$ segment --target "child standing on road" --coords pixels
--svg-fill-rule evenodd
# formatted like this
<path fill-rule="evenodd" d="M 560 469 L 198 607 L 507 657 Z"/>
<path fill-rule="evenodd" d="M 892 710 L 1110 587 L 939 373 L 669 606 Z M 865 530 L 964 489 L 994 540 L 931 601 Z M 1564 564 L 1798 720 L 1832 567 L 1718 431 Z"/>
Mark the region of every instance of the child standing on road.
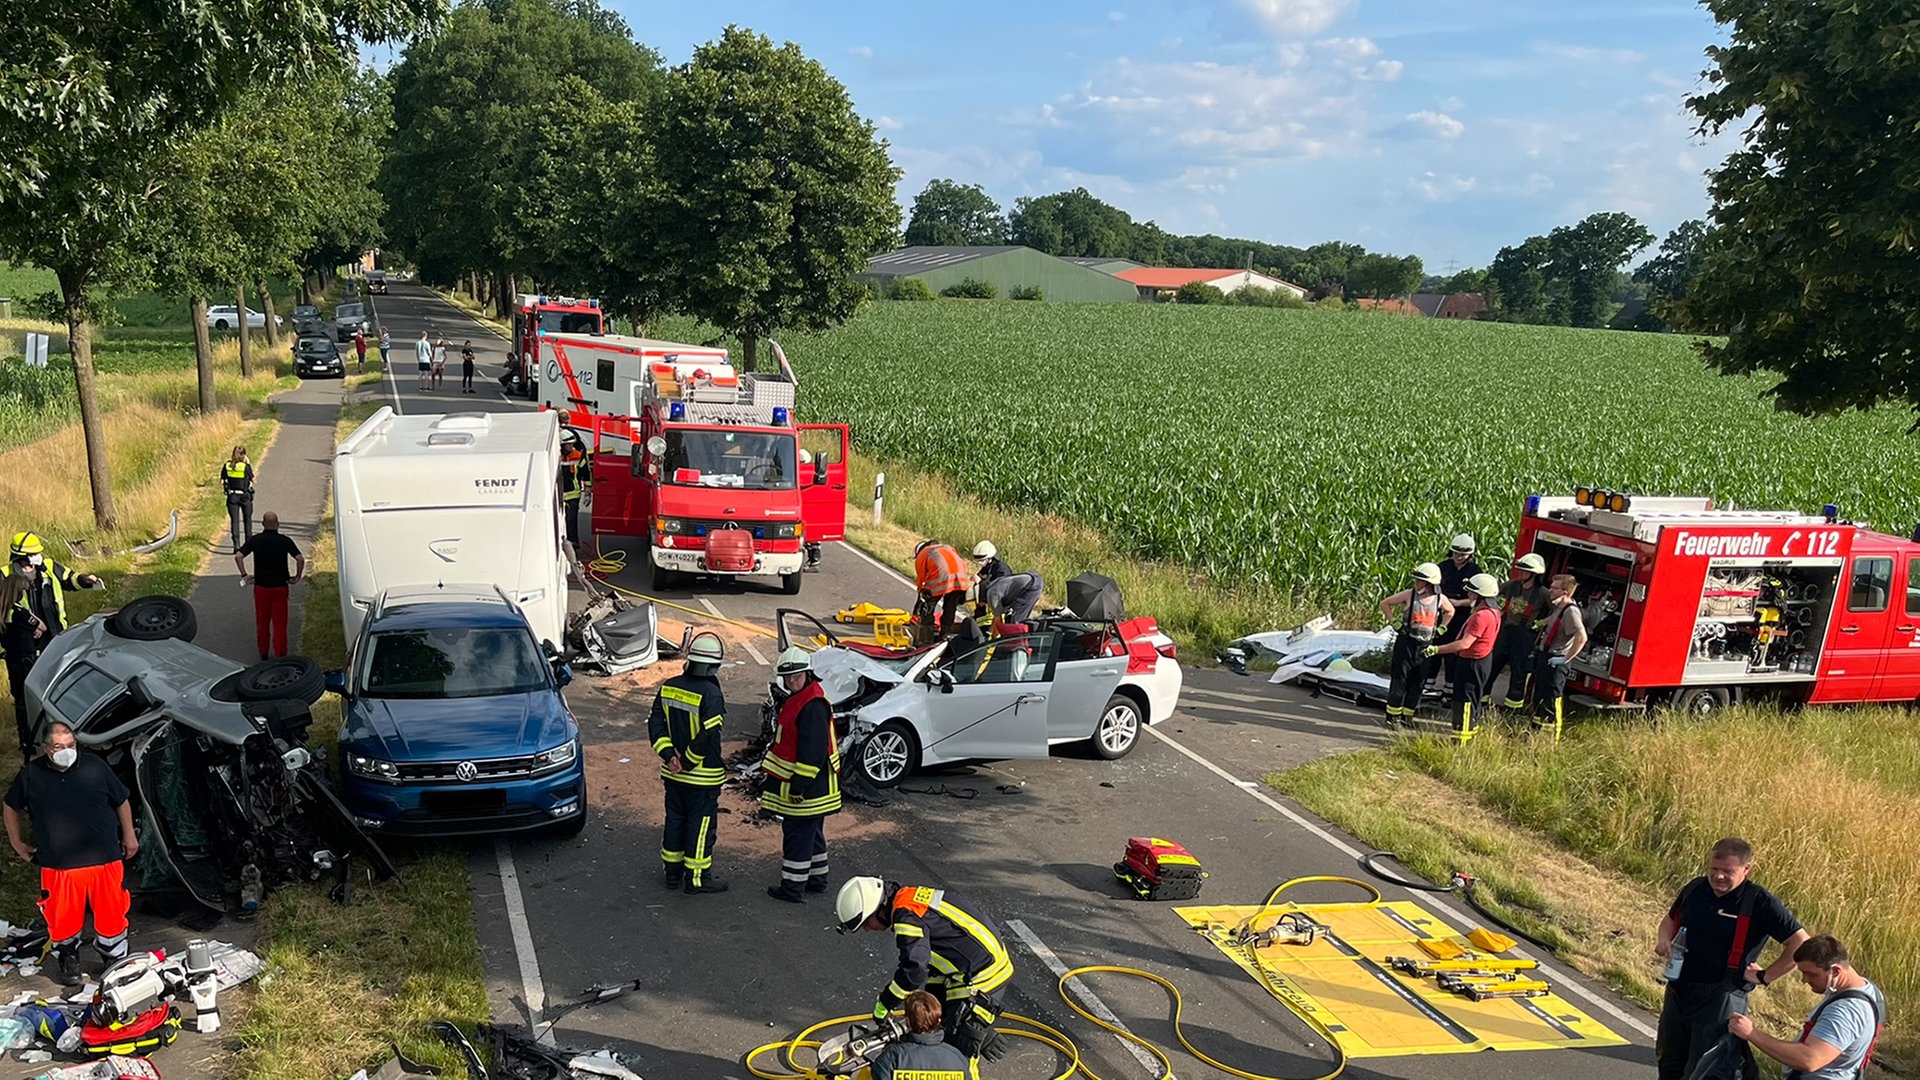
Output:
<path fill-rule="evenodd" d="M 476 371 L 476 360 L 470 341 L 463 342 L 462 353 L 462 392 L 466 394 L 477 393 L 472 386 Z"/>
<path fill-rule="evenodd" d="M 391 346 L 391 334 L 385 326 L 381 325 L 379 331 L 378 345 L 381 356 L 381 361 L 384 369 L 388 362 L 388 358 Z"/>
<path fill-rule="evenodd" d="M 431 380 L 432 389 L 439 389 L 442 383 L 446 358 L 446 340 L 442 337 L 434 342 L 432 353 Z"/>

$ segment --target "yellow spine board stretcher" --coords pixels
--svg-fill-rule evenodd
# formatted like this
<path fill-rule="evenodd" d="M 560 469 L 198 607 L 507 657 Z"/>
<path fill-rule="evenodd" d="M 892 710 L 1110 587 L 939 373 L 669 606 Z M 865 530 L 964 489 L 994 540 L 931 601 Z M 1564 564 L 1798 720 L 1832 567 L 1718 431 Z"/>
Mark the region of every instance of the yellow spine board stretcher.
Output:
<path fill-rule="evenodd" d="M 1375 900 L 1343 903 L 1279 903 L 1181 907 L 1175 912 L 1310 1024 L 1322 1028 L 1349 1058 L 1466 1053 L 1488 1050 L 1584 1049 L 1621 1045 L 1627 1041 L 1556 994 L 1525 963 L 1495 960 L 1477 967 L 1499 969 L 1500 975 L 1487 979 L 1448 972 L 1449 991 L 1432 970 L 1419 974 L 1394 970 L 1393 958 L 1415 958 L 1441 970 L 1462 964 L 1458 956 L 1436 962 L 1435 954 L 1453 950 L 1432 943 L 1463 941 L 1462 933 L 1411 901 L 1383 901 L 1371 886 L 1350 882 L 1374 893 Z M 1260 932 L 1286 913 L 1299 913 L 1325 929 L 1309 944 L 1237 945 L 1241 930 Z M 1473 1000 L 1465 991 L 1468 986 L 1482 990 L 1484 1000 Z"/>

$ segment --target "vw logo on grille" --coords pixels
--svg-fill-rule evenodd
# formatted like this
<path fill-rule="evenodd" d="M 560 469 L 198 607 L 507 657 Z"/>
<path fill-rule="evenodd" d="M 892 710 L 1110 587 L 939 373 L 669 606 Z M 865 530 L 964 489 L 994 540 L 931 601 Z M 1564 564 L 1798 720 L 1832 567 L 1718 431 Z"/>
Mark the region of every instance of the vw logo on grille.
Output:
<path fill-rule="evenodd" d="M 477 765 L 470 761 L 462 761 L 455 767 L 454 774 L 457 780 L 468 782 L 475 780 L 478 775 Z"/>

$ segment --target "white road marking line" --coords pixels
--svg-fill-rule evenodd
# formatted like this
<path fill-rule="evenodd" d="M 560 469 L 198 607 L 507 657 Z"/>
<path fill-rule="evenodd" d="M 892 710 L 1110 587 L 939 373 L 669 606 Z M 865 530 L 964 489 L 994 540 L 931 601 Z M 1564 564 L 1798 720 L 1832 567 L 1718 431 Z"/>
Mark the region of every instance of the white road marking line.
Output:
<path fill-rule="evenodd" d="M 1243 782 L 1201 755 L 1153 727 L 1146 727 L 1147 731 L 1177 751 L 1228 782 L 1237 789 L 1253 797 L 1357 862 L 1365 853 L 1347 843 L 1263 792 L 1258 782 Z M 1531 954 L 1524 948 L 1516 948 L 1514 953 L 1538 961 L 1540 975 L 1553 979 L 1555 987 L 1569 992 L 1603 1011 L 1649 1040 L 1656 1036 L 1654 1029 L 1588 989 L 1568 974 L 1560 972 L 1541 957 Z M 1480 921 L 1439 898 L 1439 894 L 1425 894 L 1420 897 L 1420 902 L 1449 917 L 1458 925 L 1470 925 Z"/>
<path fill-rule="evenodd" d="M 1070 970 L 1051 948 L 1021 920 L 1008 920 L 1007 925 L 1054 974 L 1058 978 L 1064 976 Z M 1095 1016 L 1117 1028 L 1130 1031 L 1104 1002 L 1083 980 L 1076 980 L 1071 986 L 1073 991 Z M 1162 1070 L 1160 1063 L 1140 1046 L 1115 1034 L 1114 1038 L 1124 1046 L 1147 1070 L 1149 1076 L 1158 1076 Z"/>
<path fill-rule="evenodd" d="M 1306 715 L 1296 712 L 1283 714 L 1274 710 L 1257 709 L 1213 701 L 1189 699 L 1184 690 L 1178 706 L 1191 711 L 1203 711 L 1220 714 L 1229 713 L 1247 715 L 1263 720 L 1287 725 L 1282 731 L 1293 729 L 1310 729 L 1350 736 L 1356 735 L 1356 728 L 1363 729 L 1358 733 L 1378 737 L 1381 733 L 1377 722 L 1369 724 L 1364 715 L 1349 719 L 1338 714 L 1325 717 Z"/>
<path fill-rule="evenodd" d="M 850 542 L 840 541 L 842 547 L 909 588 L 915 588 L 915 583 L 891 567 L 884 564 Z"/>
<path fill-rule="evenodd" d="M 502 340 L 511 340 L 508 335 L 502 333 L 459 305 L 452 302 L 435 290 L 427 289 L 429 295 L 479 326 L 483 330 Z"/>
<path fill-rule="evenodd" d="M 742 647 L 756 663 L 762 666 L 766 666 L 768 662 L 758 651 L 749 640 L 741 643 Z M 708 612 L 718 618 L 725 619 L 729 618 L 719 611 L 709 598 L 702 596 L 698 601 Z"/>
<path fill-rule="evenodd" d="M 531 934 L 524 901 L 508 842 L 504 839 L 496 839 L 496 856 L 505 907 L 517 958 L 525 1003 L 528 1011 L 528 1023 L 531 1029 L 539 1031 L 545 1004 L 545 991 Z M 554 1045 L 553 1030 L 549 1027 L 538 1037 L 541 1044 Z"/>

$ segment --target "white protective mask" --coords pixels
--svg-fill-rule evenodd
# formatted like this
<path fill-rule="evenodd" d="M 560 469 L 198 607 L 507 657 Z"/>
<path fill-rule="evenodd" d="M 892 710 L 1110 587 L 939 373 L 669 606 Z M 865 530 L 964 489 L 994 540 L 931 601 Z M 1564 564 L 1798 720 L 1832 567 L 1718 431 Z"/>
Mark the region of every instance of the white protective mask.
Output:
<path fill-rule="evenodd" d="M 52 751 L 49 757 L 55 766 L 62 769 L 71 768 L 77 761 L 78 752 L 76 747 L 63 747 Z"/>

